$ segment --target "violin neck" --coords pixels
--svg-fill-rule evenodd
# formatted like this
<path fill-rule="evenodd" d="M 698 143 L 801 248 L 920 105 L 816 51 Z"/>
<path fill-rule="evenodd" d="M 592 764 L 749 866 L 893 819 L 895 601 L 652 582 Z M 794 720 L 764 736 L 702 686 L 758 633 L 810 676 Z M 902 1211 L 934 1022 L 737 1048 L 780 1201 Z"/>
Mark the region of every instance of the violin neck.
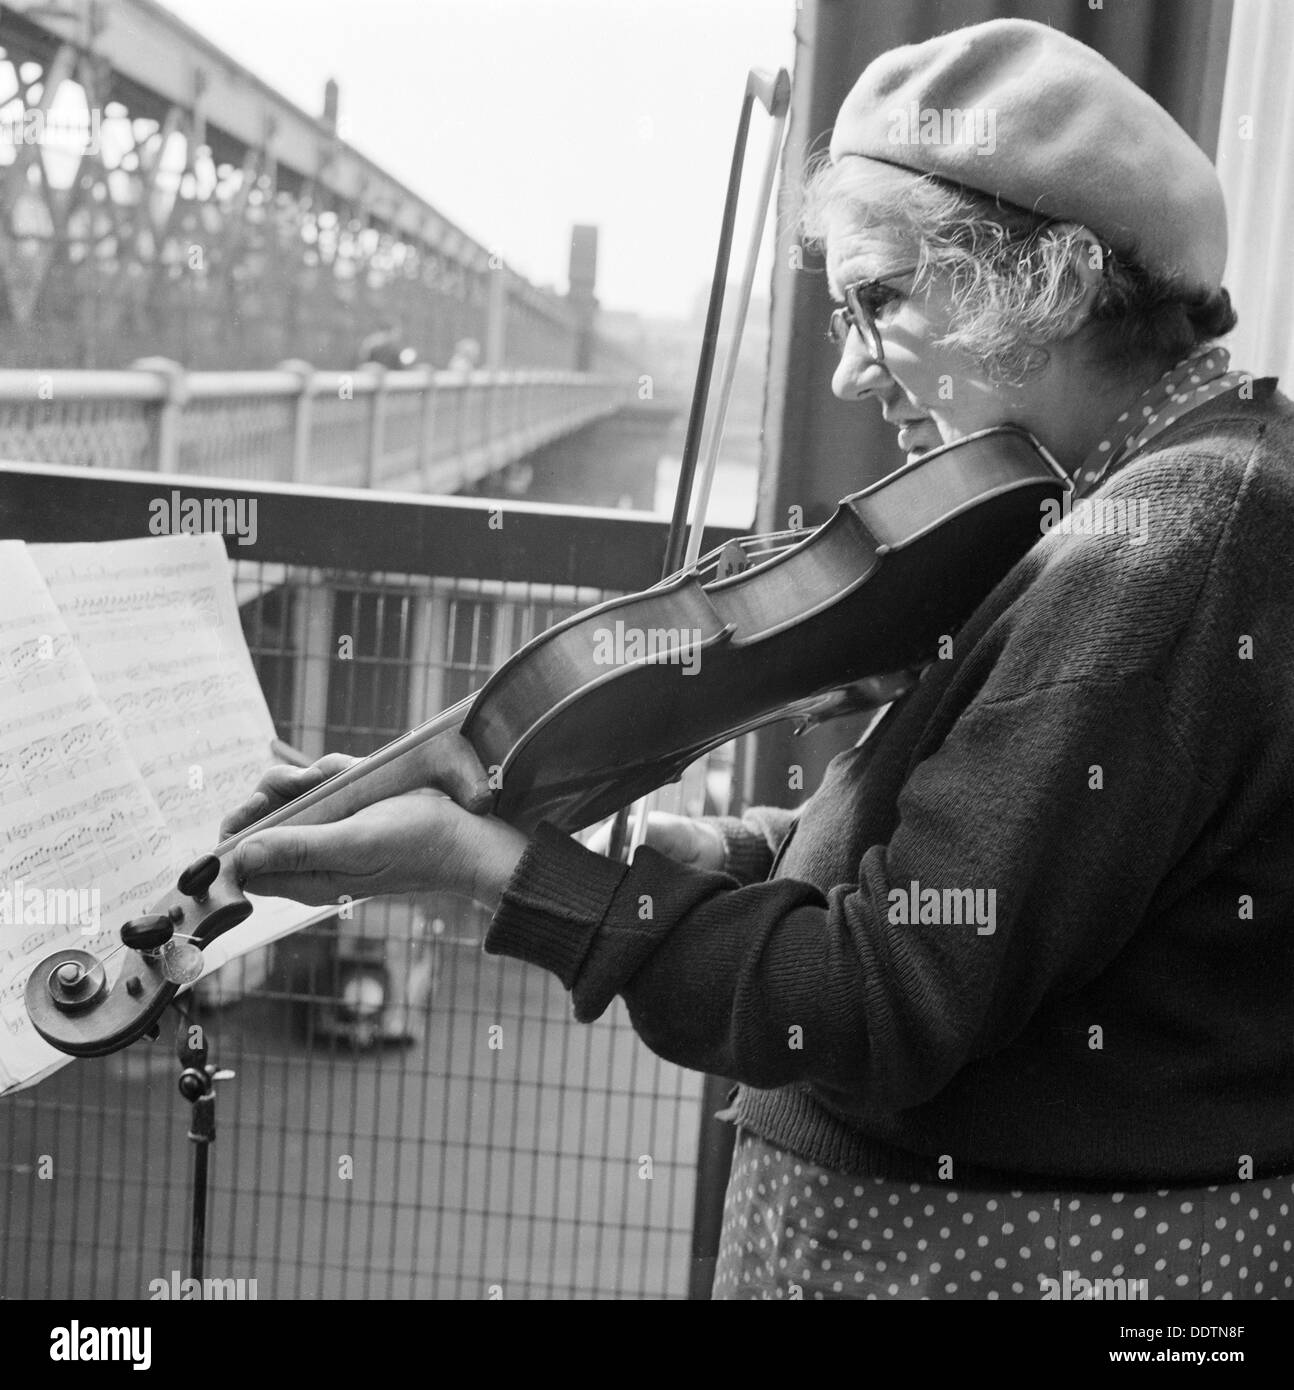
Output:
<path fill-rule="evenodd" d="M 218 856 L 224 855 L 253 834 L 289 821 L 300 814 L 438 736 L 461 725 L 476 696 L 470 696 L 400 736 L 251 825 L 221 841 L 212 852 Z"/>

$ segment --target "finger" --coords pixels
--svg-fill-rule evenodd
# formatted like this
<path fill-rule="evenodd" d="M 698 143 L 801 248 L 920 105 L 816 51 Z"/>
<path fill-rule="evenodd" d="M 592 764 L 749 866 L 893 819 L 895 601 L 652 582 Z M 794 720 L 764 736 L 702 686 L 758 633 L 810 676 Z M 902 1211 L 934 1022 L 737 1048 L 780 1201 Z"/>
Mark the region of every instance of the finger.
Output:
<path fill-rule="evenodd" d="M 362 760 L 357 757 L 340 753 L 330 753 L 322 756 L 315 761 L 312 767 L 329 776 L 348 768 Z"/>
<path fill-rule="evenodd" d="M 867 678 L 858 683 L 859 687 L 876 707 L 890 703 L 913 688 L 918 681 L 921 668 L 909 668 L 902 670 L 885 673 Z"/>
<path fill-rule="evenodd" d="M 343 819 L 366 807 L 411 790 L 440 789 L 466 810 L 482 815 L 493 806 L 495 790 L 472 745 L 456 730 L 449 730 L 369 771 L 312 806 L 292 815 L 294 825 L 319 825 Z M 252 797 L 228 815 L 221 827 L 222 838 L 239 832 L 329 777 L 363 760 L 341 754 L 329 754 L 306 769 L 278 765 L 265 774 Z"/>
<path fill-rule="evenodd" d="M 670 813 L 653 813 L 647 843 L 665 856 L 683 865 L 706 869 L 722 867 L 724 853 L 722 837 L 717 828 L 700 821 Z"/>
<path fill-rule="evenodd" d="M 374 775 L 366 773 L 349 784 L 329 793 L 312 805 L 292 811 L 291 823 L 297 825 L 320 825 L 341 820 L 375 801 L 383 799 L 380 788 L 374 780 Z M 306 782 L 293 792 L 297 798 L 337 775 L 363 763 L 363 759 L 349 755 L 335 753 L 323 756 L 302 772 L 315 774 L 314 780 Z"/>
<path fill-rule="evenodd" d="M 433 787 L 444 792 L 463 808 L 476 814 L 484 813 L 493 804 L 495 788 L 491 787 L 489 774 L 481 762 L 473 745 L 456 728 L 423 745 L 424 785 Z"/>
<path fill-rule="evenodd" d="M 684 818 L 671 818 L 654 827 L 648 843 L 667 857 L 683 865 L 692 865 L 699 859 L 702 847 L 691 823 Z"/>
<path fill-rule="evenodd" d="M 250 892 L 273 896 L 286 896 L 305 903 L 320 904 L 335 900 L 340 895 L 364 888 L 356 876 L 347 871 L 348 851 L 353 850 L 353 836 L 347 828 L 335 823 L 308 827 L 286 826 L 263 831 L 239 845 L 234 851 L 233 866 L 236 879 Z"/>
<path fill-rule="evenodd" d="M 244 885 L 247 892 L 260 897 L 286 899 L 308 906 L 334 905 L 340 910 L 343 900 L 354 903 L 370 895 L 364 893 L 350 893 L 331 876 L 322 874 L 301 875 L 271 874 L 263 875 L 254 882 Z"/>
<path fill-rule="evenodd" d="M 234 834 L 315 786 L 329 775 L 328 770 L 320 765 L 302 768 L 279 764 L 266 772 L 251 795 L 225 817 L 221 824 L 220 831 L 222 838 Z"/>
<path fill-rule="evenodd" d="M 256 791 L 225 816 L 220 823 L 219 834 L 221 839 L 231 836 L 254 822 L 269 811 L 269 798 L 264 792 Z"/>
<path fill-rule="evenodd" d="M 492 807 L 494 796 L 488 776 L 471 744 L 454 729 L 436 736 L 382 765 L 373 768 L 315 808 L 303 813 L 299 823 L 306 824 L 342 818 L 368 806 L 410 791 L 440 790 L 465 809 L 480 814 Z"/>

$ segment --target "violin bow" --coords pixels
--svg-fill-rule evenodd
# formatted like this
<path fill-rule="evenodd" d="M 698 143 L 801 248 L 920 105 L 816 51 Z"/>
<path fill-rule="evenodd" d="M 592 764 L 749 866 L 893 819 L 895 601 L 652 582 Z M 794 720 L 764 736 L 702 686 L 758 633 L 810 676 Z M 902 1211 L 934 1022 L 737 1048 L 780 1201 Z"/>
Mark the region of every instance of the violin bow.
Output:
<path fill-rule="evenodd" d="M 695 488 L 687 546 L 682 568 L 692 569 L 698 559 L 737 369 L 740 349 L 752 294 L 757 264 L 766 225 L 789 112 L 790 84 L 788 75 L 783 68 L 772 79 L 753 69 L 748 78 L 746 100 L 743 104 L 743 120 L 749 108 L 752 84 L 768 94 L 765 102 L 774 122 L 757 202 L 745 267 L 739 290 L 732 333 L 728 347 L 703 467 Z M 690 489 L 694 458 L 686 473 Z M 681 486 L 685 475 L 680 473 Z"/>
<path fill-rule="evenodd" d="M 790 105 L 791 82 L 784 67 L 773 74 L 759 68 L 748 71 L 732 157 L 702 343 L 662 569 L 662 582 L 697 560 L 737 367 L 739 351 Z M 699 489 L 695 481 L 723 306 L 752 108 L 758 100 L 774 121 L 768 149 L 748 257 L 741 284 L 733 332 L 725 362 L 719 400 Z M 625 807 L 614 820 L 609 849 L 612 858 L 624 858 L 627 826 L 631 808 Z M 639 806 L 629 852 L 637 848 L 645 835 L 648 803 L 645 799 Z"/>
<path fill-rule="evenodd" d="M 721 319 L 752 106 L 757 99 L 774 119 L 759 208 L 745 275 L 724 384 L 725 392 L 714 437 L 720 436 L 735 375 L 735 361 L 748 307 L 757 259 L 790 103 L 790 78 L 785 68 L 772 75 L 757 68 L 748 73 L 731 163 L 716 260 L 676 494 L 661 576 L 666 579 L 683 567 L 685 530 L 692 494 Z M 710 451 L 717 455 L 717 444 Z"/>

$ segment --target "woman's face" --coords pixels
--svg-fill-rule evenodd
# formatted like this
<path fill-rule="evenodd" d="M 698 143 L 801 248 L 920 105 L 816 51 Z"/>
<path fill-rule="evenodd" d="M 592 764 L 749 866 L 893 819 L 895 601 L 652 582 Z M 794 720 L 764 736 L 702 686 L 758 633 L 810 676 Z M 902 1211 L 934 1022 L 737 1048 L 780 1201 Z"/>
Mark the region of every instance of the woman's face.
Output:
<path fill-rule="evenodd" d="M 1006 386 L 988 379 L 977 359 L 958 349 L 937 345 L 949 326 L 951 302 L 937 275 L 933 283 L 914 296 L 912 274 L 888 282 L 895 296 L 877 312 L 876 321 L 884 351 L 884 364 L 877 363 L 867 336 L 851 330 L 832 380 L 833 393 L 842 400 L 878 398 L 885 419 L 897 427 L 899 447 L 909 454 L 923 453 L 982 429 L 1011 422 L 1029 425 L 1034 403 L 1029 386 Z M 918 259 L 912 244 L 881 228 L 859 229 L 834 227 L 826 242 L 826 266 L 833 297 L 842 303 L 845 285 L 887 276 L 911 266 Z"/>

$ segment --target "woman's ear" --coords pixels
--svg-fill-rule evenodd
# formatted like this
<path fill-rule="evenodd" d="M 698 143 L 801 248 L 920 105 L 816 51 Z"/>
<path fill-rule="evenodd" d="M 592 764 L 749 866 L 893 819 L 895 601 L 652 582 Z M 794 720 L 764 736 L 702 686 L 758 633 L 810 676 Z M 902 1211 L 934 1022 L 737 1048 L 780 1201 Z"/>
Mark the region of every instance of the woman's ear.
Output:
<path fill-rule="evenodd" d="M 1056 222 L 1055 227 L 1048 228 L 1056 238 L 1070 240 L 1070 266 L 1083 286 L 1083 301 L 1080 305 L 1085 319 L 1101 285 L 1101 279 L 1105 274 L 1105 249 L 1096 233 L 1079 222 Z"/>
<path fill-rule="evenodd" d="M 1102 281 L 1105 265 L 1105 250 L 1099 238 L 1086 226 L 1073 222 L 1061 222 L 1054 225 L 1047 230 L 1058 241 L 1069 242 L 1069 267 L 1077 278 L 1082 288 L 1081 296 L 1072 307 L 1067 327 L 1069 332 L 1075 332 L 1086 322 Z"/>

